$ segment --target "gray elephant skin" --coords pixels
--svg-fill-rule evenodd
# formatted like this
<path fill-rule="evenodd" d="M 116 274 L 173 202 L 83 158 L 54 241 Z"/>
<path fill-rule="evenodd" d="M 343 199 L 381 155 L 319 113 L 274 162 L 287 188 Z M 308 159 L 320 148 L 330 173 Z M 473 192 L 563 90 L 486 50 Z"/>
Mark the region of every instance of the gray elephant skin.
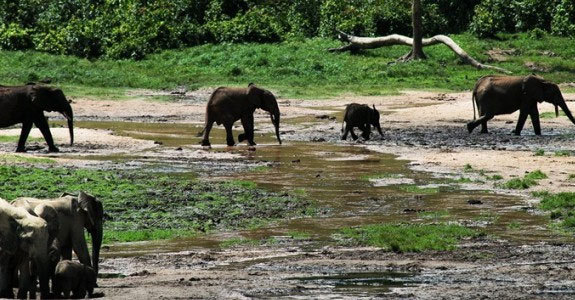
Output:
<path fill-rule="evenodd" d="M 18 298 L 27 298 L 28 296 L 32 299 L 36 299 L 36 290 L 35 281 L 31 276 L 31 266 L 34 266 L 39 276 L 41 297 L 44 299 L 49 297 L 49 288 L 48 267 L 49 263 L 48 250 L 48 226 L 45 220 L 28 213 L 25 209 L 12 206 L 4 200 L 0 198 L 0 298 L 13 298 L 12 284 L 15 280 L 14 275 L 18 273 Z"/>
<path fill-rule="evenodd" d="M 21 123 L 22 127 L 21 132 L 16 151 L 21 152 L 26 151 L 25 144 L 33 124 L 39 128 L 51 152 L 58 152 L 59 150 L 54 144 L 53 139 L 44 111 L 55 111 L 61 113 L 67 119 L 70 136 L 70 144 L 73 144 L 74 137 L 73 130 L 73 112 L 70 104 L 61 89 L 31 84 L 23 86 L 0 86 L 0 127 L 7 127 Z"/>
<path fill-rule="evenodd" d="M 533 126 L 535 135 L 541 135 L 539 113 L 537 105 L 542 102 L 547 102 L 554 105 L 557 116 L 559 106 L 571 121 L 575 124 L 575 119 L 567 106 L 559 88 L 556 84 L 547 81 L 540 77 L 532 75 L 526 76 L 497 76 L 491 75 L 480 78 L 475 85 L 472 96 L 472 101 L 474 105 L 474 121 L 467 123 L 467 128 L 470 134 L 478 125 L 482 125 L 481 133 L 488 133 L 487 122 L 497 115 L 506 114 L 510 114 L 518 110 L 520 112 L 518 121 L 513 132 L 516 135 L 520 135 L 528 115 L 530 116 Z M 480 118 L 475 119 L 475 105 L 476 103 Z"/>
<path fill-rule="evenodd" d="M 40 205 L 46 205 L 51 207 L 58 213 L 59 231 L 57 237 L 57 242 L 62 258 L 69 260 L 72 258 L 72 249 L 82 264 L 93 267 L 97 274 L 98 271 L 98 264 L 103 232 L 103 207 L 101 202 L 94 197 L 85 193 L 80 192 L 78 196 L 66 194 L 61 197 L 52 199 L 20 198 L 14 200 L 13 205 L 33 210 Z M 84 228 L 90 233 L 92 241 L 92 258 L 90 256 L 84 234 Z"/>
<path fill-rule="evenodd" d="M 79 299 L 83 299 L 87 294 L 89 298 L 92 298 L 94 289 L 96 286 L 96 281 L 97 275 L 93 268 L 74 261 L 64 260 L 58 263 L 55 269 L 55 272 L 53 280 L 53 293 L 56 298 L 60 298 L 62 296 L 67 299 L 72 295 L 73 298 Z"/>
<path fill-rule="evenodd" d="M 362 137 L 366 140 L 370 139 L 371 130 L 371 126 L 374 126 L 378 131 L 378 132 L 382 138 L 383 136 L 382 130 L 380 124 L 380 114 L 374 106 L 371 109 L 368 105 L 355 103 L 347 104 L 344 114 L 344 117 L 342 125 L 342 140 L 346 140 L 349 132 L 354 140 L 358 140 L 358 136 L 354 132 L 353 128 L 358 127 L 362 132 Z"/>
<path fill-rule="evenodd" d="M 249 145 L 257 145 L 254 141 L 254 111 L 259 108 L 270 113 L 271 120 L 275 128 L 275 132 L 278 142 L 281 143 L 279 128 L 280 122 L 280 111 L 275 96 L 269 91 L 258 87 L 250 83 L 247 88 L 241 88 L 221 87 L 215 90 L 210 97 L 207 104 L 204 129 L 197 136 L 203 136 L 202 146 L 210 146 L 209 135 L 214 122 L 219 125 L 223 124 L 226 131 L 227 146 L 234 146 L 235 144 L 232 132 L 232 125 L 240 119 L 245 133 L 239 134 L 238 139 L 241 142 L 247 139 Z"/>

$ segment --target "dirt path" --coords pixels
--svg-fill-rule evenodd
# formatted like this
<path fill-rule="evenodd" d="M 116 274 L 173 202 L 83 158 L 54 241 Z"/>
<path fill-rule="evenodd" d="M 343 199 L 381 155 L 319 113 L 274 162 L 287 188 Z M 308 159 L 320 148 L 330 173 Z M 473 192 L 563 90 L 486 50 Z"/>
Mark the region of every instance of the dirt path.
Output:
<path fill-rule="evenodd" d="M 416 254 L 399 254 L 370 249 L 327 247 L 312 247 L 300 241 L 287 241 L 286 245 L 220 250 L 194 249 L 186 252 L 139 256 L 131 258 L 105 258 L 101 266 L 102 273 L 121 273 L 129 277 L 100 279 L 100 289 L 107 297 L 120 299 L 169 298 L 258 298 L 275 297 L 298 298 L 378 298 L 383 297 L 417 299 L 488 298 L 570 298 L 575 292 L 575 253 L 573 245 L 549 244 L 517 245 L 491 238 L 466 241 L 456 252 L 427 252 Z M 411 161 L 410 168 L 431 172 L 478 176 L 474 173 L 463 173 L 464 166 L 469 165 L 475 170 L 503 176 L 504 181 L 538 169 L 550 176 L 531 189 L 513 192 L 532 202 L 530 192 L 536 190 L 570 191 L 575 184 L 568 176 L 575 173 L 575 157 L 554 155 L 575 150 L 574 127 L 566 118 L 541 119 L 543 136 L 534 136 L 528 121 L 520 138 L 510 135 L 518 114 L 496 118 L 489 123 L 490 134 L 467 133 L 464 124 L 472 118 L 472 108 L 469 93 L 445 94 L 429 92 L 407 92 L 401 96 L 377 97 L 345 97 L 333 100 L 310 100 L 280 99 L 284 140 L 364 146 L 371 150 L 394 154 Z M 118 101 L 98 101 L 75 99 L 74 108 L 79 127 L 76 132 L 76 145 L 69 147 L 67 128 L 56 128 L 52 131 L 61 150 L 57 155 L 44 153 L 42 140 L 30 142 L 40 150 L 30 152 L 27 156 L 49 156 L 60 164 L 88 167 L 93 160 L 84 160 L 81 156 L 102 156 L 97 168 L 111 155 L 132 155 L 185 166 L 194 161 L 210 161 L 209 172 L 217 172 L 217 165 L 237 166 L 244 163 L 242 151 L 206 151 L 197 145 L 199 139 L 194 136 L 203 123 L 204 105 L 207 92 L 199 96 L 167 103 L 138 100 Z M 365 142 L 340 142 L 341 112 L 349 102 L 373 104 L 383 113 L 382 122 L 384 137 Z M 84 121 L 109 121 L 138 122 L 155 126 L 123 130 L 99 128 Z M 260 145 L 275 142 L 268 137 L 272 127 L 266 114 L 259 111 L 256 117 Z M 15 147 L 14 143 L 0 143 L 0 150 L 10 152 Z M 18 129 L 0 130 L 0 135 L 18 136 Z M 216 130 L 213 144 L 223 143 L 221 132 Z M 540 112 L 553 112 L 553 106 L 540 105 Z M 494 190 L 493 183 L 484 183 L 480 188 Z M 540 148 L 546 153 L 540 157 L 533 154 Z M 567 94 L 565 99 L 573 101 L 575 96 Z M 31 137 L 41 137 L 35 129 Z"/>

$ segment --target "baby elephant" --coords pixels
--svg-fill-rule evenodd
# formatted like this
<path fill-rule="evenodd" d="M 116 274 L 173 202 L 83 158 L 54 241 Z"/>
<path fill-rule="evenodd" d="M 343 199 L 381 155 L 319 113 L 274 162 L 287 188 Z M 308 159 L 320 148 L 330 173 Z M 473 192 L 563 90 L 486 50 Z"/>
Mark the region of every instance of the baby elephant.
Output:
<path fill-rule="evenodd" d="M 78 262 L 67 260 L 63 260 L 58 263 L 56 267 L 53 279 L 53 290 L 54 296 L 58 298 L 62 296 L 65 298 L 70 298 L 70 291 L 72 294 L 73 298 L 78 298 L 80 299 L 85 298 L 87 292 L 90 299 L 93 295 L 93 291 L 96 286 L 96 274 L 93 268 L 89 266 L 86 266 Z"/>
<path fill-rule="evenodd" d="M 383 138 L 383 135 L 379 121 L 380 119 L 380 114 L 375 107 L 371 108 L 367 105 L 363 104 L 352 103 L 347 106 L 344 115 L 344 119 L 342 125 L 342 140 L 347 140 L 347 134 L 351 133 L 353 140 L 357 140 L 357 137 L 353 130 L 354 127 L 358 127 L 362 132 L 362 136 L 365 140 L 369 140 L 372 124 Z M 345 131 L 344 128 L 344 123 L 345 125 Z"/>

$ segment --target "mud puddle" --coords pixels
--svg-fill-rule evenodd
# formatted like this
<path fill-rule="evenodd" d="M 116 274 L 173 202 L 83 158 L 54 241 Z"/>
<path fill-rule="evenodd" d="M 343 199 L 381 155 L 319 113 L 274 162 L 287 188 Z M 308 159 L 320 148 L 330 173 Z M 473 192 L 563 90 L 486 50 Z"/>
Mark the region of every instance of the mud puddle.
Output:
<path fill-rule="evenodd" d="M 336 297 L 340 296 L 361 298 L 366 297 L 372 298 L 379 293 L 389 293 L 391 289 L 412 286 L 418 284 L 414 279 L 414 273 L 396 272 L 389 272 L 346 273 L 327 275 L 290 278 L 286 280 L 296 281 L 299 285 L 301 290 L 300 296 L 308 297 L 312 295 L 324 295 L 326 290 L 330 290 L 331 297 Z M 291 294 L 289 298 L 298 299 L 298 294 Z M 287 295 L 278 295 L 281 296 L 289 296 Z"/>

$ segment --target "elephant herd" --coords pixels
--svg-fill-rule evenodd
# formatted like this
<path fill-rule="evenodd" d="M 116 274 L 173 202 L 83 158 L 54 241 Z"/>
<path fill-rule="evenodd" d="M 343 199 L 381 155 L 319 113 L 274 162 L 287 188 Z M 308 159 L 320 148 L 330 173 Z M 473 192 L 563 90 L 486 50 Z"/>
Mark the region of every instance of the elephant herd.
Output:
<path fill-rule="evenodd" d="M 18 198 L 10 203 L 0 198 L 0 298 L 14 298 L 13 288 L 18 287 L 17 297 L 21 299 L 36 299 L 37 287 L 37 280 L 39 281 L 40 295 L 42 299 L 65 297 L 83 298 L 87 295 L 91 297 L 96 283 L 99 255 L 102 239 L 103 208 L 102 203 L 92 196 L 80 191 L 78 196 L 66 194 L 54 199 Z M 84 229 L 90 233 L 92 241 L 92 257 L 88 250 Z M 72 261 L 72 251 L 74 251 L 80 262 Z M 50 281 L 52 281 L 52 289 L 50 292 Z"/>
<path fill-rule="evenodd" d="M 63 296 L 69 297 L 71 291 L 75 297 L 92 296 L 96 281 L 102 236 L 103 207 L 101 202 L 86 193 L 81 192 L 77 195 L 65 194 L 55 199 L 19 198 L 10 203 L 0 198 L 0 298 L 14 298 L 13 287 L 18 286 L 17 298 L 35 298 L 38 279 L 42 298 Z M 519 110 L 519 119 L 513 134 L 520 135 L 527 117 L 531 118 L 535 134 L 541 134 L 537 104 L 544 101 L 553 104 L 557 115 L 559 106 L 575 125 L 575 120 L 566 104 L 558 86 L 537 76 L 531 75 L 522 77 L 502 76 L 484 76 L 477 81 L 472 94 L 474 120 L 466 125 L 470 134 L 477 126 L 482 125 L 481 133 L 487 133 L 487 122 L 496 115 L 512 113 Z M 22 152 L 26 150 L 25 143 L 33 124 L 40 129 L 50 152 L 57 152 L 44 111 L 58 111 L 67 119 L 71 145 L 74 141 L 73 116 L 71 105 L 60 89 L 34 84 L 28 84 L 23 86 L 0 86 L 0 128 L 22 123 L 21 134 L 15 151 Z M 247 88 L 220 87 L 213 92 L 207 103 L 204 129 L 198 135 L 203 137 L 201 146 L 210 146 L 209 135 L 214 122 L 225 126 L 227 146 L 235 145 L 232 129 L 234 123 L 240 119 L 244 132 L 238 135 L 239 142 L 246 140 L 250 146 L 256 145 L 254 138 L 254 111 L 259 108 L 270 113 L 277 140 L 281 145 L 280 130 L 280 110 L 275 96 L 269 91 L 250 83 Z M 374 106 L 352 103 L 347 106 L 344 115 L 341 138 L 345 140 L 350 133 L 354 140 L 359 138 L 352 129 L 359 128 L 364 139 L 369 139 L 372 126 L 383 136 L 380 124 L 380 114 Z M 84 228 L 92 235 L 92 255 L 90 256 L 84 234 Z M 71 261 L 73 250 L 80 262 Z M 475 105 L 479 113 L 479 118 L 475 119 Z M 52 280 L 52 291 L 48 284 Z"/>

